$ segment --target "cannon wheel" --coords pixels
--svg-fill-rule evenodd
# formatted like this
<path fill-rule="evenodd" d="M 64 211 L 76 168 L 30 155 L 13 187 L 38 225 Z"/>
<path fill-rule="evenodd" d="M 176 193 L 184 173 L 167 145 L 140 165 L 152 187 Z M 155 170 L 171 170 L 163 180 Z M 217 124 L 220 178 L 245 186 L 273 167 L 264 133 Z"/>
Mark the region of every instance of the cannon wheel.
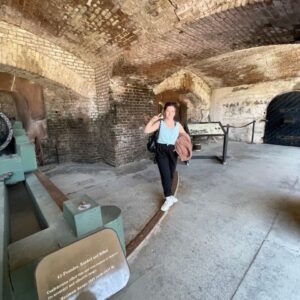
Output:
<path fill-rule="evenodd" d="M 10 142 L 12 138 L 13 134 L 13 132 L 11 124 L 8 118 L 4 113 L 0 112 L 0 151 L 6 148 Z"/>

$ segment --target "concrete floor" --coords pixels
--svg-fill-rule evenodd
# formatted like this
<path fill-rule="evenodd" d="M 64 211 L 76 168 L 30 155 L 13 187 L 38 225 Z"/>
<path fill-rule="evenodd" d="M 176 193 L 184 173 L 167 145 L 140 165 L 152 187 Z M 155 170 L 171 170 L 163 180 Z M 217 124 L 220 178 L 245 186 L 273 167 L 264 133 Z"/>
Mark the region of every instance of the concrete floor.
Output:
<path fill-rule="evenodd" d="M 153 163 L 149 160 L 145 160 L 118 168 L 112 167 L 102 163 L 96 164 L 80 164 L 70 163 L 47 167 L 41 170 L 51 179 L 53 183 L 71 199 L 79 197 L 84 194 L 89 196 L 101 205 L 117 205 L 122 211 L 126 243 L 130 242 L 140 231 L 158 208 L 163 200 L 159 175 Z"/>
<path fill-rule="evenodd" d="M 239 299 L 300 299 L 299 279 L 300 273 L 300 148 L 268 145 L 252 145 L 241 143 L 229 143 L 229 153 L 231 157 L 225 166 L 213 160 L 193 159 L 189 167 L 182 165 L 177 166 L 181 177 L 180 187 L 177 195 L 180 201 L 173 207 L 155 232 L 130 262 L 131 276 L 128 286 L 112 298 L 115 299 Z M 129 241 L 151 216 L 161 200 L 161 189 L 156 166 L 147 161 L 144 161 L 116 169 L 103 165 L 63 165 L 49 170 L 47 174 L 61 190 L 70 195 L 76 195 L 83 192 L 97 199 L 103 204 L 114 203 L 122 208 L 126 237 Z M 221 154 L 221 144 L 212 144 L 205 147 L 200 155 Z"/>

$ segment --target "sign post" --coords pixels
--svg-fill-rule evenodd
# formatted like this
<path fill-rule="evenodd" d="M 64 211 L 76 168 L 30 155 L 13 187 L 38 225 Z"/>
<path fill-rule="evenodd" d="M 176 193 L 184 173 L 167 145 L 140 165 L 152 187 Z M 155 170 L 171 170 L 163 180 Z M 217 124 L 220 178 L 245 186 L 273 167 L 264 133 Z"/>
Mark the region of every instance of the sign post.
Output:
<path fill-rule="evenodd" d="M 187 126 L 191 137 L 219 137 L 217 136 L 223 137 L 223 151 L 222 156 L 221 158 L 214 156 L 204 156 L 206 157 L 198 156 L 193 156 L 193 158 L 216 158 L 222 162 L 224 165 L 226 162 L 227 155 L 228 135 L 228 127 L 227 130 L 224 128 L 220 122 L 196 122 L 194 123 L 188 123 Z"/>

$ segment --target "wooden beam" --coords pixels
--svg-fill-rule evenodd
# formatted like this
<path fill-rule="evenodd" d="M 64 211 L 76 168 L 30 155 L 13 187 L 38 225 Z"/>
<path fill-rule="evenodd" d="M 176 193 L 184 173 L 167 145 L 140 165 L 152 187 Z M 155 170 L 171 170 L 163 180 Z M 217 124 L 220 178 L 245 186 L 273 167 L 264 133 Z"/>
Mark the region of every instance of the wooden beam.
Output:
<path fill-rule="evenodd" d="M 131 255 L 134 251 L 145 239 L 151 232 L 156 225 L 161 219 L 164 215 L 165 213 L 159 209 L 144 227 L 137 235 L 134 239 L 129 242 L 126 247 L 126 251 L 127 257 Z M 179 184 L 179 175 L 178 171 L 175 172 L 172 184 L 172 193 L 175 197 L 177 192 Z"/>
<path fill-rule="evenodd" d="M 51 196 L 52 198 L 61 210 L 62 212 L 63 208 L 63 202 L 69 199 L 68 198 L 68 197 L 52 183 L 48 177 L 40 171 L 38 170 L 34 172 L 34 173 Z"/>

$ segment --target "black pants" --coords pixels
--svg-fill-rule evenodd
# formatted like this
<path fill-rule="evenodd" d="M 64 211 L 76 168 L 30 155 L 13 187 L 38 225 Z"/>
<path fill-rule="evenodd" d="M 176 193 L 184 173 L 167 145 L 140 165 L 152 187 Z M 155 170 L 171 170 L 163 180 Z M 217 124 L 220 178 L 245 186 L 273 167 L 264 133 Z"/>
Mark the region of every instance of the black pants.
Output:
<path fill-rule="evenodd" d="M 172 191 L 171 191 L 174 174 L 176 169 L 177 159 L 178 154 L 174 151 L 175 149 L 175 145 L 157 144 L 156 159 L 157 164 L 160 172 L 161 180 L 164 192 L 165 197 L 172 195 Z"/>

